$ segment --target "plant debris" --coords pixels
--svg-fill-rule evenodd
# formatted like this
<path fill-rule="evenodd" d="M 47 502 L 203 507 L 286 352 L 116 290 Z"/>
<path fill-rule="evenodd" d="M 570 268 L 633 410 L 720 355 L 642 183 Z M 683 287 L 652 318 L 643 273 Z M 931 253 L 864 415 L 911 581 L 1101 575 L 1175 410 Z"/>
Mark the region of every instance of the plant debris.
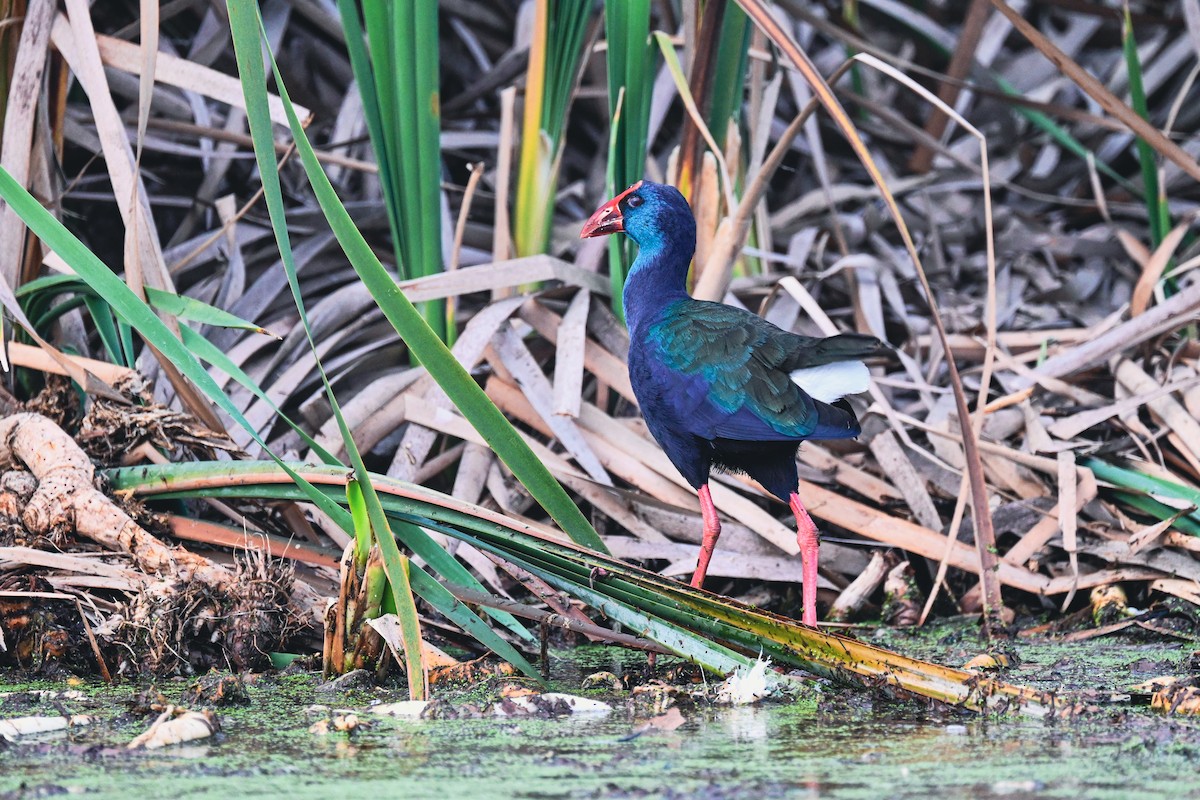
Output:
<path fill-rule="evenodd" d="M 214 670 L 200 677 L 190 685 L 181 698 L 181 704 L 190 707 L 208 706 L 213 707 L 232 705 L 249 705 L 250 698 L 242 678 L 235 674 L 223 674 Z"/>
<path fill-rule="evenodd" d="M 146 731 L 136 737 L 127 745 L 127 749 L 156 749 L 210 737 L 220 731 L 219 721 L 214 713 L 208 710 L 196 711 L 169 705 Z"/>
<path fill-rule="evenodd" d="M 94 722 L 94 718 L 86 715 L 72 715 L 68 716 L 35 716 L 11 718 L 0 720 L 0 738 L 11 740 L 19 736 L 35 734 L 61 730 L 71 727 L 90 725 Z"/>
<path fill-rule="evenodd" d="M 904 8 L 877 2 L 853 21 L 785 2 L 781 24 L 825 75 L 859 51 L 852 74 L 832 86 L 878 164 L 865 166 L 845 143 L 836 115 L 806 118 L 807 95 L 785 41 L 755 32 L 734 125 L 713 126 L 724 147 L 706 150 L 665 69 L 645 82 L 655 93 L 644 163 L 651 177 L 687 183 L 701 227 L 696 290 L 809 336 L 854 329 L 892 342 L 900 364 L 875 366 L 872 392 L 854 402 L 864 425 L 860 440 L 801 449 L 802 493 L 825 536 L 818 598 L 833 622 L 916 626 L 943 615 L 982 614 L 998 590 L 1023 637 L 1195 639 L 1200 635 L 1200 351 L 1192 321 L 1200 307 L 1194 235 L 1196 84 L 1180 54 L 1191 46 L 1179 10 L 1135 3 L 1128 22 L 1070 4 L 1015 17 L 1008 6 Z M 174 287 L 184 299 L 250 322 L 191 317 L 197 305 L 158 311 L 215 348 L 221 390 L 261 440 L 230 425 L 50 249 L 31 247 L 15 213 L 0 219 L 0 247 L 25 311 L 62 351 L 13 342 L 14 379 L 0 399 L 0 664 L 42 674 L 195 675 L 211 669 L 264 670 L 280 652 L 314 653 L 349 535 L 312 505 L 228 497 L 237 480 L 213 478 L 202 501 L 108 492 L 107 470 L 167 463 L 234 463 L 270 452 L 313 463 L 347 454 L 288 282 L 300 281 L 317 350 L 368 467 L 545 530 L 548 515 L 411 356 L 331 239 L 295 158 L 280 163 L 297 276 L 288 276 L 261 209 L 231 47 L 200 38 L 229 25 L 217 9 L 185 3 L 169 10 L 176 72 L 153 75 L 156 102 L 144 112 L 114 83 L 142 78 L 128 9 L 96 6 L 72 35 L 19 40 L 26 58 L 64 57 L 65 110 L 14 117 L 14 142 L 62 142 L 61 150 L 29 146 L 6 170 L 60 207 L 95 254 L 120 269 L 126 236 L 142 257 L 125 275 L 140 297 Z M 603 251 L 575 240 L 579 221 L 603 194 L 613 113 L 602 101 L 607 48 L 584 36 L 569 86 L 575 100 L 554 160 L 561 191 L 548 191 L 546 253 L 513 259 L 509 213 L 515 88 L 527 82 L 528 38 L 514 10 L 467 3 L 443 8 L 439 210 L 459 218 L 451 271 L 400 282 L 413 302 L 447 302 L 455 355 L 594 523 L 611 554 L 676 579 L 694 569 L 700 527 L 697 500 L 647 434 L 628 383 L 628 335 L 613 307 Z M 391 250 L 381 210 L 387 198 L 352 90 L 353 64 L 307 10 L 279 20 L 280 63 L 330 179 L 375 251 Z M 726 530 L 710 572 L 714 589 L 776 614 L 796 616 L 800 568 L 786 510 L 743 476 L 729 475 L 711 489 Z M 655 647 L 510 561 L 432 531 L 492 603 L 510 601 L 568 644 L 611 636 L 624 645 Z M 361 623 L 367 593 L 352 592 L 335 612 L 325 668 L 384 670 L 403 661 L 400 640 Z M 456 654 L 430 674 L 430 683 L 478 682 L 509 673 L 424 602 L 418 608 L 429 648 Z M 634 701 L 657 713 L 690 693 L 645 684 Z M 921 79 L 943 99 L 932 107 L 879 66 Z M 875 174 L 884 175 L 902 220 L 884 215 Z M 516 647 L 538 650 L 509 625 L 488 623 Z M 668 4 L 655 4 L 654 26 L 676 30 Z M 1187 692 L 1176 691 L 1163 707 L 1189 708 Z M 145 159 L 125 163 L 131 136 Z M 614 578 L 593 568 L 590 589 Z M 974 667 L 1005 667 L 996 653 Z"/>

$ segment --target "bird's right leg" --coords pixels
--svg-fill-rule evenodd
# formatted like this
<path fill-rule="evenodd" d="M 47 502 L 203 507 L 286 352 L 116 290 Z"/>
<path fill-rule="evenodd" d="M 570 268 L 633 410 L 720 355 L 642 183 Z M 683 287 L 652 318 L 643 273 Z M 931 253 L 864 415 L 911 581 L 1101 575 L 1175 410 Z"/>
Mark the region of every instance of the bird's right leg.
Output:
<path fill-rule="evenodd" d="M 721 531 L 721 526 L 718 513 L 712 500 L 708 484 L 704 483 L 698 491 L 701 507 L 703 522 L 703 537 L 697 566 L 690 584 L 695 588 L 702 588 L 712 555 Z"/>
<path fill-rule="evenodd" d="M 800 499 L 799 494 L 793 492 L 790 496 L 790 505 L 797 523 L 797 538 L 802 564 L 802 624 L 817 628 L 816 605 L 816 590 L 818 578 L 819 538 L 818 529 Z"/>

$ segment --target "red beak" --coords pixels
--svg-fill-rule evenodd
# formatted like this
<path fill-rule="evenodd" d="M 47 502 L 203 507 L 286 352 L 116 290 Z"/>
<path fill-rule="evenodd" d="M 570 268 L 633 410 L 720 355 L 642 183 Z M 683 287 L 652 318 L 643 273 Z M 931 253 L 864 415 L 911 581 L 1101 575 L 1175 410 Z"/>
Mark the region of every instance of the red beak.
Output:
<path fill-rule="evenodd" d="M 624 231 L 624 221 L 619 206 L 620 202 L 627 196 L 641 187 L 642 182 L 638 181 L 624 191 L 601 206 L 585 223 L 581 231 L 580 238 L 588 238 L 601 236 Z"/>

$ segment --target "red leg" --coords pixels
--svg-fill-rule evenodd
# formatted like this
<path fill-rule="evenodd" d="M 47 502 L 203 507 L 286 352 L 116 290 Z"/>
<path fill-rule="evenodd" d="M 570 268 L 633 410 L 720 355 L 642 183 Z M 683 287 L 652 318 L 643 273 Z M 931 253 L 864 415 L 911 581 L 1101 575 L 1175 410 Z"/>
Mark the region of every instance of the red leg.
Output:
<path fill-rule="evenodd" d="M 702 588 L 712 555 L 721 531 L 721 526 L 718 513 L 713 503 L 708 485 L 704 484 L 699 490 L 699 496 L 704 526 L 703 531 L 703 537 L 697 566 L 690 584 L 695 588 Z"/>
<path fill-rule="evenodd" d="M 817 627 L 816 604 L 816 593 L 818 570 L 819 546 L 818 529 L 796 493 L 791 493 L 790 498 L 790 506 L 795 516 L 797 524 L 797 540 L 802 561 L 802 596 L 803 604 L 802 623 L 813 627 Z"/>

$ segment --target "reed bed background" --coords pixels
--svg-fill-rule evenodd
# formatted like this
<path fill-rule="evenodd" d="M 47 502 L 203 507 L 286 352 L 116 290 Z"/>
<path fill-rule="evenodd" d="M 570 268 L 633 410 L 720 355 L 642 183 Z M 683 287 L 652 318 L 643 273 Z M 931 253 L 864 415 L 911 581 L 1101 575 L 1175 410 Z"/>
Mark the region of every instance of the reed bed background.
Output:
<path fill-rule="evenodd" d="M 696 500 L 641 424 L 627 378 L 619 288 L 634 251 L 626 241 L 578 241 L 579 223 L 605 198 L 642 176 L 680 185 L 699 219 L 695 295 L 747 307 L 798 333 L 870 332 L 898 348 L 858 407 L 865 432 L 857 441 L 801 448 L 802 495 L 824 533 L 820 596 L 831 621 L 918 624 L 932 615 L 979 614 L 996 636 L 1057 626 L 1084 637 L 1135 627 L 1162 636 L 1194 636 L 1200 592 L 1200 391 L 1196 222 L 1200 5 L 1098 3 L 700 2 L 286 2 L 104 6 L 9 3 L 0 216 L 0 299 L 13 322 L 8 412 L 39 411 L 72 435 L 105 474 L 135 523 L 213 564 L 209 595 L 171 593 L 177 609 L 204 602 L 223 620 L 239 592 L 232 553 L 254 549 L 291 562 L 271 578 L 295 612 L 245 657 L 322 649 L 327 670 L 377 663 L 387 648 L 367 621 L 395 613 L 408 673 L 427 672 L 441 649 L 486 647 L 532 675 L 536 636 L 516 617 L 572 619 L 584 636 L 684 654 L 717 672 L 748 663 L 756 651 L 822 672 L 887 662 L 878 652 L 830 657 L 828 639 L 755 610 L 794 616 L 801 568 L 787 511 L 742 477 L 723 476 L 712 492 L 727 521 L 708 587 L 739 602 L 715 599 L 654 577 L 687 578 L 702 530 Z M 182 620 L 166 623 L 173 654 L 138 663 L 132 642 L 147 643 L 138 597 L 171 579 L 136 548 L 80 559 L 99 542 L 80 525 L 35 530 L 14 487 L 0 537 L 0 587 L 18 610 L 37 592 L 54 594 L 93 638 L 76 636 L 77 660 L 123 669 L 195 670 L 221 661 Z M 46 652 L 10 645 L 0 657 L 40 663 Z"/>

